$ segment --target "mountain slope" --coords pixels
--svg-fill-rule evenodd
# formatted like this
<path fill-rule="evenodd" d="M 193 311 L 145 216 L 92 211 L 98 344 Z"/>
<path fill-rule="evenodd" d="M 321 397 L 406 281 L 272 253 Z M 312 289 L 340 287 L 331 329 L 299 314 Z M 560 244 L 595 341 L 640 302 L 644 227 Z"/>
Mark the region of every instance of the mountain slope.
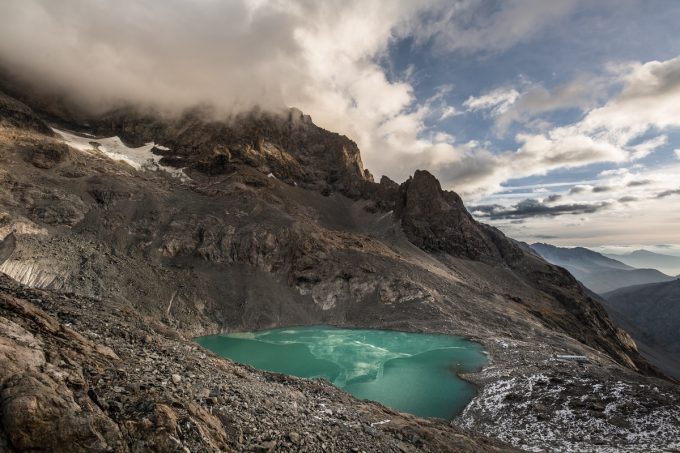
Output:
<path fill-rule="evenodd" d="M 620 261 L 637 268 L 651 268 L 658 269 L 670 275 L 675 275 L 680 274 L 680 257 L 661 254 L 644 250 L 638 250 L 625 254 L 607 254 L 608 257 Z"/>
<path fill-rule="evenodd" d="M 515 444 L 526 437 L 534 448 L 567 449 L 565 433 L 579 440 L 568 448 L 588 449 L 595 441 L 616 447 L 618 436 L 631 437 L 631 448 L 648 449 L 669 444 L 678 432 L 673 430 L 652 439 L 642 435 L 650 426 L 633 422 L 642 416 L 638 409 L 627 412 L 630 422 L 625 428 L 612 423 L 596 430 L 587 424 L 567 423 L 556 414 L 566 403 L 576 417 L 591 417 L 592 407 L 578 401 L 595 384 L 602 389 L 591 402 L 598 407 L 615 394 L 658 419 L 674 414 L 676 398 L 664 396 L 675 388 L 640 356 L 629 336 L 612 324 L 602 306 L 565 270 L 549 264 L 497 230 L 472 220 L 456 193 L 443 191 L 434 176 L 422 170 L 400 185 L 385 178 L 376 184 L 362 166 L 358 149 L 349 139 L 323 130 L 295 110 L 282 114 L 252 113 L 224 122 L 194 111 L 172 119 L 123 110 L 70 127 L 80 127 L 78 144 L 32 127 L 36 112 L 0 127 L 0 236 L 14 232 L 16 244 L 0 271 L 27 285 L 57 294 L 74 294 L 100 305 L 108 316 L 128 317 L 118 307 L 129 307 L 132 313 L 179 335 L 190 336 L 224 331 L 325 323 L 341 326 L 382 328 L 464 335 L 482 342 L 492 358 L 494 366 L 466 377 L 482 386 L 475 404 L 459 422 L 477 434 L 487 434 Z M 124 143 L 117 152 L 140 155 L 133 147 L 153 141 L 152 153 L 162 154 L 161 165 L 133 166 L 106 152 L 103 137 L 119 134 Z M 588 366 L 554 360 L 557 354 L 584 355 L 590 360 Z M 527 376 L 546 375 L 546 385 L 525 387 Z M 561 385 L 565 376 L 581 375 L 574 388 Z M 507 393 L 510 404 L 496 402 L 498 388 Z M 134 356 L 136 349 L 120 346 L 119 357 Z M 229 401 L 220 401 L 215 410 L 236 410 Z M 546 444 L 539 434 L 550 431 L 558 434 Z M 181 168 L 185 178 L 163 167 Z"/>
<path fill-rule="evenodd" d="M 532 249 L 549 262 L 565 268 L 578 280 L 594 292 L 600 294 L 620 288 L 637 284 L 654 283 L 673 280 L 673 278 L 654 269 L 635 269 L 628 265 L 593 251 L 581 247 L 571 248 L 561 248 L 547 244 L 537 243 L 531 245 Z"/>
<path fill-rule="evenodd" d="M 630 332 L 634 335 L 635 339 L 650 349 L 650 355 L 656 354 L 661 357 L 652 357 L 654 362 L 668 373 L 680 378 L 680 315 L 680 278 L 672 281 L 661 283 L 631 286 L 603 294 L 604 299 L 614 318 L 631 327 Z"/>

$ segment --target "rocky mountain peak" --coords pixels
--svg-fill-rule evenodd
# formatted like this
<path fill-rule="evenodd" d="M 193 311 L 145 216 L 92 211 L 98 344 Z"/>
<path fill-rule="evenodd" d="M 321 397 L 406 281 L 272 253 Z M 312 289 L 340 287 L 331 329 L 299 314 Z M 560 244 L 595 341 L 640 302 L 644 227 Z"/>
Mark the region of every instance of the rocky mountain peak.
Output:
<path fill-rule="evenodd" d="M 196 170 L 211 175 L 231 173 L 243 165 L 253 167 L 265 174 L 270 174 L 285 182 L 328 194 L 332 191 L 337 191 L 355 199 L 361 197 L 364 183 L 373 181 L 372 175 L 365 170 L 357 144 L 345 136 L 327 131 L 315 125 L 310 116 L 293 107 L 285 112 L 268 112 L 257 110 L 222 118 L 215 115 L 192 111 L 173 118 L 144 114 L 128 109 L 111 112 L 92 121 L 98 134 L 105 135 L 117 135 L 127 142 L 138 145 L 151 141 L 160 143 L 169 150 L 156 150 L 165 156 L 165 164 Z"/>
<path fill-rule="evenodd" d="M 434 175 L 424 170 L 417 170 L 414 175 L 401 185 L 396 206 L 396 215 L 401 219 L 402 227 L 411 242 L 428 251 L 443 252 L 459 257 L 490 262 L 501 262 L 503 257 L 490 234 L 491 229 L 481 225 L 472 218 L 459 195 L 452 191 L 442 190 L 441 185 Z"/>

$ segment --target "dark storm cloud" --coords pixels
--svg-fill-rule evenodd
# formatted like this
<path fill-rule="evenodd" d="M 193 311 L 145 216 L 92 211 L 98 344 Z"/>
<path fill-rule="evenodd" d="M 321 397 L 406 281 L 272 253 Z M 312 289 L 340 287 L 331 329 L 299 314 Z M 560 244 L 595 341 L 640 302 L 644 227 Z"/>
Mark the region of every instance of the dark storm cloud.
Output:
<path fill-rule="evenodd" d="M 578 185 L 573 187 L 569 190 L 569 195 L 579 194 L 593 189 L 590 186 Z"/>
<path fill-rule="evenodd" d="M 647 179 L 645 180 L 636 180 L 632 181 L 627 184 L 627 187 L 636 187 L 648 185 L 652 183 L 654 181 Z"/>
<path fill-rule="evenodd" d="M 668 190 L 661 192 L 656 195 L 656 198 L 659 199 L 665 198 L 674 195 L 680 195 L 680 189 L 675 189 L 677 190 Z"/>
<path fill-rule="evenodd" d="M 505 207 L 498 205 L 484 205 L 471 207 L 470 210 L 476 216 L 494 220 L 505 219 L 519 219 L 535 217 L 552 217 L 562 215 L 585 214 L 589 214 L 597 212 L 610 206 L 610 202 L 564 204 L 558 205 L 548 205 L 536 199 L 526 199 L 510 207 Z"/>

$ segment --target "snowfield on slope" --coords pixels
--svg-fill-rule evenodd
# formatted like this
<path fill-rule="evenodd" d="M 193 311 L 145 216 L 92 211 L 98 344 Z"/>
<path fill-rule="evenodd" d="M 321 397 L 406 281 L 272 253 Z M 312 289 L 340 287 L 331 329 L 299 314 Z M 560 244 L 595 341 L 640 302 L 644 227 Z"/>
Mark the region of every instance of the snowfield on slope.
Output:
<path fill-rule="evenodd" d="M 154 147 L 161 150 L 168 151 L 167 147 L 150 142 L 138 148 L 133 148 L 126 146 L 118 136 L 103 138 L 95 138 L 89 134 L 79 135 L 63 130 L 52 128 L 63 140 L 67 144 L 73 148 L 83 152 L 92 153 L 100 153 L 112 160 L 125 162 L 138 171 L 154 171 L 161 170 L 176 178 L 185 181 L 190 179 L 183 170 L 160 164 L 162 157 L 151 152 Z"/>

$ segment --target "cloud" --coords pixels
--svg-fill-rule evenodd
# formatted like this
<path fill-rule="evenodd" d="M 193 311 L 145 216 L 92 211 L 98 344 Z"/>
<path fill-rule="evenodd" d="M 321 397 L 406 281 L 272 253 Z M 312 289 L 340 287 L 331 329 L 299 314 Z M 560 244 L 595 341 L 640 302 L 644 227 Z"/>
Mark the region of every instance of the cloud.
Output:
<path fill-rule="evenodd" d="M 442 109 L 442 112 L 439 118 L 439 122 L 449 118 L 457 116 L 462 114 L 462 112 L 458 111 L 455 107 L 451 106 L 446 106 L 446 107 Z"/>
<path fill-rule="evenodd" d="M 481 191 L 481 180 L 490 193 L 497 187 L 494 181 L 536 174 L 544 174 L 553 170 L 570 168 L 605 162 L 619 163 L 632 162 L 646 157 L 667 142 L 667 136 L 659 132 L 667 129 L 680 127 L 680 57 L 661 62 L 635 63 L 618 69 L 618 78 L 624 84 L 620 91 L 602 106 L 589 110 L 579 122 L 553 128 L 543 133 L 519 133 L 516 137 L 519 146 L 516 150 L 494 155 L 493 162 L 486 162 L 490 173 L 481 178 L 477 189 Z M 510 112 L 511 104 L 503 104 L 502 96 L 489 96 L 490 101 L 482 104 L 494 109 L 491 99 L 499 100 L 506 112 Z M 633 144 L 646 134 L 656 134 L 641 143 Z"/>
<path fill-rule="evenodd" d="M 526 199 L 510 207 L 504 207 L 498 204 L 490 205 L 473 206 L 469 209 L 475 216 L 492 220 L 507 219 L 522 219 L 534 217 L 551 217 L 568 214 L 591 214 L 607 208 L 612 204 L 608 202 L 585 203 L 563 204 L 551 206 L 547 205 L 539 200 L 533 199 Z"/>
<path fill-rule="evenodd" d="M 618 95 L 603 106 L 592 110 L 577 127 L 580 130 L 601 136 L 620 146 L 624 146 L 634 139 L 653 129 L 660 130 L 680 126 L 680 58 L 675 58 L 665 61 L 656 61 L 632 64 L 621 76 L 626 85 Z M 651 150 L 664 143 L 666 139 L 658 136 L 646 142 L 642 148 L 638 145 L 636 151 L 644 156 Z"/>
<path fill-rule="evenodd" d="M 630 174 L 630 169 L 628 168 L 619 168 L 615 169 L 605 170 L 599 173 L 599 176 L 602 177 L 618 176 L 622 176 Z"/>
<path fill-rule="evenodd" d="M 600 193 L 609 192 L 613 190 L 613 188 L 608 186 L 597 186 L 592 189 L 593 194 L 594 193 Z"/>
<path fill-rule="evenodd" d="M 627 183 L 627 187 L 637 187 L 649 185 L 653 182 L 651 179 L 646 179 L 642 180 L 634 180 Z"/>
<path fill-rule="evenodd" d="M 517 90 L 509 88 L 499 88 L 478 97 L 469 97 L 463 104 L 469 111 L 488 110 L 495 115 L 501 114 L 507 110 L 516 100 L 520 95 Z"/>
<path fill-rule="evenodd" d="M 349 136 L 359 144 L 366 166 L 377 175 L 385 174 L 403 181 L 417 168 L 429 168 L 448 186 L 469 194 L 494 189 L 519 168 L 503 169 L 512 156 L 497 156 L 477 144 L 455 145 L 448 135 L 428 133 L 425 120 L 437 117 L 442 121 L 461 113 L 444 102 L 445 86 L 431 99 L 420 101 L 414 97 L 412 73 L 387 75 L 380 63 L 386 57 L 390 43 L 402 37 L 413 36 L 422 42 L 432 39 L 448 50 L 494 51 L 531 38 L 553 21 L 561 20 L 572 10 L 571 1 L 507 1 L 469 0 L 453 3 L 442 0 L 409 1 L 333 0 L 313 3 L 305 0 L 231 1 L 146 0 L 119 0 L 113 9 L 108 3 L 85 0 L 7 0 L 0 3 L 0 63 L 32 81 L 40 87 L 57 90 L 93 110 L 102 110 L 121 103 L 131 102 L 172 111 L 203 103 L 214 103 L 223 112 L 246 110 L 256 105 L 274 110 L 294 105 L 309 114 L 318 125 Z M 546 171 L 530 162 L 541 158 L 523 151 L 527 174 Z M 481 108 L 492 99 L 469 100 L 468 108 Z M 484 14 L 493 5 L 494 14 Z"/>
<path fill-rule="evenodd" d="M 444 86 L 434 98 L 419 102 L 414 96 L 409 74 L 388 76 L 379 62 L 386 56 L 390 42 L 410 33 L 418 16 L 445 3 L 441 0 L 410 1 L 342 0 L 311 2 L 305 0 L 231 1 L 147 0 L 119 0 L 113 8 L 108 2 L 81 0 L 7 0 L 0 3 L 0 64 L 44 89 L 59 92 L 95 112 L 125 103 L 142 104 L 173 112 L 202 103 L 215 104 L 221 112 L 243 111 L 256 106 L 272 110 L 295 106 L 308 113 L 319 126 L 350 136 L 360 146 L 366 166 L 378 175 L 385 174 L 402 181 L 418 168 L 438 169 L 442 165 L 459 160 L 466 151 L 453 149 L 449 135 L 426 135 L 425 120 L 437 114 L 442 121 L 458 113 L 443 101 Z"/>
<path fill-rule="evenodd" d="M 558 239 L 559 237 L 560 236 L 542 234 L 538 234 L 534 236 L 536 239 L 543 240 L 547 240 Z"/>
<path fill-rule="evenodd" d="M 677 159 L 680 159 L 680 149 L 676 149 L 675 148 L 674 153 Z"/>
<path fill-rule="evenodd" d="M 593 190 L 593 186 L 587 185 L 576 185 L 569 190 L 569 195 L 573 195 L 591 191 Z"/>
<path fill-rule="evenodd" d="M 533 119 L 538 115 L 550 112 L 576 108 L 584 111 L 588 111 L 604 99 L 610 85 L 617 82 L 608 74 L 604 76 L 588 76 L 582 75 L 569 82 L 550 90 L 539 84 L 531 84 L 510 102 L 505 107 L 503 111 L 496 111 L 495 128 L 500 135 L 504 135 L 510 126 L 514 123 L 522 123 L 534 129 L 544 129 L 548 126 L 540 119 Z"/>
<path fill-rule="evenodd" d="M 666 135 L 661 135 L 649 140 L 648 140 L 636 145 L 632 146 L 633 153 L 632 154 L 632 158 L 636 160 L 641 159 L 647 156 L 653 152 L 658 148 L 664 145 L 669 141 Z"/>
<path fill-rule="evenodd" d="M 539 33 L 569 17 L 583 1 L 579 0 L 552 0 L 548 2 L 543 0 L 468 0 L 455 2 L 444 2 L 443 6 L 423 16 L 417 28 L 416 37 L 421 41 L 433 41 L 438 48 L 446 52 L 456 51 L 472 53 L 477 52 L 496 52 L 511 48 L 517 44 L 532 39 Z M 475 14 L 482 9 L 487 14 Z"/>
<path fill-rule="evenodd" d="M 630 166 L 627 171 L 601 172 L 598 179 L 551 186 L 563 197 L 558 204 L 569 205 L 608 203 L 607 208 L 588 213 L 573 215 L 569 212 L 552 216 L 541 216 L 525 217 L 521 227 L 513 223 L 513 219 L 476 216 L 502 229 L 506 234 L 524 241 L 533 241 L 547 232 L 557 237 L 556 244 L 567 246 L 581 245 L 594 246 L 605 244 L 656 244 L 660 241 L 680 244 L 680 229 L 669 227 L 680 223 L 680 214 L 672 203 L 680 194 L 677 176 L 680 172 L 680 163 L 662 162 L 653 167 Z M 510 192 L 485 197 L 483 205 L 497 205 L 496 212 L 513 211 L 517 202 Z M 591 192 L 594 186 L 612 187 L 611 191 L 600 193 Z M 637 184 L 629 185 L 632 181 L 649 182 L 641 185 Z M 544 198 L 543 203 L 552 207 Z"/>
<path fill-rule="evenodd" d="M 657 194 L 655 198 L 660 199 L 665 198 L 674 195 L 680 195 L 680 189 L 675 189 L 677 190 L 666 190 Z"/>

